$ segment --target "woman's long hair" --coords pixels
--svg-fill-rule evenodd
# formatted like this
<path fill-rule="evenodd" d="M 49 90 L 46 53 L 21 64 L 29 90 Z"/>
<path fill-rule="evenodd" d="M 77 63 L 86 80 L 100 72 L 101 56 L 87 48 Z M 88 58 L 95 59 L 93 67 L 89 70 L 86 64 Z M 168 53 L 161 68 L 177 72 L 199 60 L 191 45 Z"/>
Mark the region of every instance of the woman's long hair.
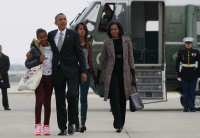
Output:
<path fill-rule="evenodd" d="M 85 23 L 81 22 L 77 24 L 75 28 L 75 31 L 78 32 L 78 29 L 80 25 L 83 25 L 83 27 L 85 31 L 85 37 L 84 38 L 86 43 L 87 41 L 88 33 L 88 29 Z"/>

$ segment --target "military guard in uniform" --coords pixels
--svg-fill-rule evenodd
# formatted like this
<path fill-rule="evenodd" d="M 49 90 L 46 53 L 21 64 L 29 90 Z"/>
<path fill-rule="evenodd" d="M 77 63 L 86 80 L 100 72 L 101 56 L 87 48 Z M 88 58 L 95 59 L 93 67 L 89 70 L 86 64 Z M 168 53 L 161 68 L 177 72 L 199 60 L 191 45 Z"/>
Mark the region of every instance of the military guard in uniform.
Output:
<path fill-rule="evenodd" d="M 187 37 L 182 40 L 185 42 L 185 48 L 184 48 L 180 50 L 179 51 L 176 57 L 176 74 L 177 80 L 181 81 L 182 86 L 183 90 L 183 104 L 184 108 L 183 112 L 196 112 L 194 104 L 195 102 L 195 97 L 196 93 L 195 93 L 197 82 L 199 79 L 197 78 L 200 78 L 200 57 L 199 50 L 195 49 L 192 48 L 194 38 L 190 37 Z"/>

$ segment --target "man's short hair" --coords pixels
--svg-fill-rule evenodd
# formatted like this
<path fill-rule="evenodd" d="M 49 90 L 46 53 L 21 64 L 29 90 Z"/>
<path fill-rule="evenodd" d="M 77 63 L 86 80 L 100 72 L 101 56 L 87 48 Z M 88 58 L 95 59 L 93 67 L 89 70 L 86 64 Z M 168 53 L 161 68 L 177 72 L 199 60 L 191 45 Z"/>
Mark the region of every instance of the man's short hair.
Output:
<path fill-rule="evenodd" d="M 0 45 L 1 49 L 2 47 L 2 45 Z"/>
<path fill-rule="evenodd" d="M 55 16 L 55 21 L 57 21 L 59 15 L 66 15 L 62 13 L 60 13 Z"/>

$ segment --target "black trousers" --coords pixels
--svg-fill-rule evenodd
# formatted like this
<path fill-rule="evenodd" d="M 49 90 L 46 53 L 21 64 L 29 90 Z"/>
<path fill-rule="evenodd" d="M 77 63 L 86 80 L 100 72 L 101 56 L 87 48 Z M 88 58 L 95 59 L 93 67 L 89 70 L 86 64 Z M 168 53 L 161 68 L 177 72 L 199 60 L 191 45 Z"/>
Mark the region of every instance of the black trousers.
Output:
<path fill-rule="evenodd" d="M 7 88 L 1 88 L 2 92 L 2 103 L 4 108 L 9 108 L 8 99 L 7 92 Z"/>
<path fill-rule="evenodd" d="M 124 85 L 123 72 L 121 73 L 113 72 L 112 75 L 110 85 L 109 93 L 110 101 L 112 112 L 114 118 L 114 122 L 113 124 L 114 128 L 123 128 L 125 121 L 126 105 L 126 98 L 125 94 Z"/>
<path fill-rule="evenodd" d="M 68 106 L 68 120 L 70 124 L 75 124 L 77 120 L 76 115 L 76 106 L 77 100 L 76 96 L 77 92 L 79 77 L 69 78 L 66 77 L 68 76 L 65 76 L 60 66 L 58 66 L 57 74 L 56 78 L 52 78 L 55 80 L 53 80 L 55 92 L 56 102 L 57 116 L 57 120 L 58 126 L 60 130 L 66 130 L 67 128 L 66 123 L 67 125 L 67 115 L 66 104 L 66 100 L 67 98 Z M 67 84 L 68 90 L 66 94 L 66 82 Z"/>

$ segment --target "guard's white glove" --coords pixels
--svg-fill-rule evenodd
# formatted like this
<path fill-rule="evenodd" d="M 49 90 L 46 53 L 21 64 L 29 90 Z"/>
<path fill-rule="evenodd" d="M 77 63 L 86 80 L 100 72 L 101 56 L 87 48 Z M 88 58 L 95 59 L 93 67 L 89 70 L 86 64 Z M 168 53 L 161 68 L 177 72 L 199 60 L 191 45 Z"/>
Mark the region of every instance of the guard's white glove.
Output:
<path fill-rule="evenodd" d="M 200 81 L 200 78 L 198 78 L 198 81 Z"/>
<path fill-rule="evenodd" d="M 179 81 L 181 81 L 181 78 L 176 79 Z"/>

